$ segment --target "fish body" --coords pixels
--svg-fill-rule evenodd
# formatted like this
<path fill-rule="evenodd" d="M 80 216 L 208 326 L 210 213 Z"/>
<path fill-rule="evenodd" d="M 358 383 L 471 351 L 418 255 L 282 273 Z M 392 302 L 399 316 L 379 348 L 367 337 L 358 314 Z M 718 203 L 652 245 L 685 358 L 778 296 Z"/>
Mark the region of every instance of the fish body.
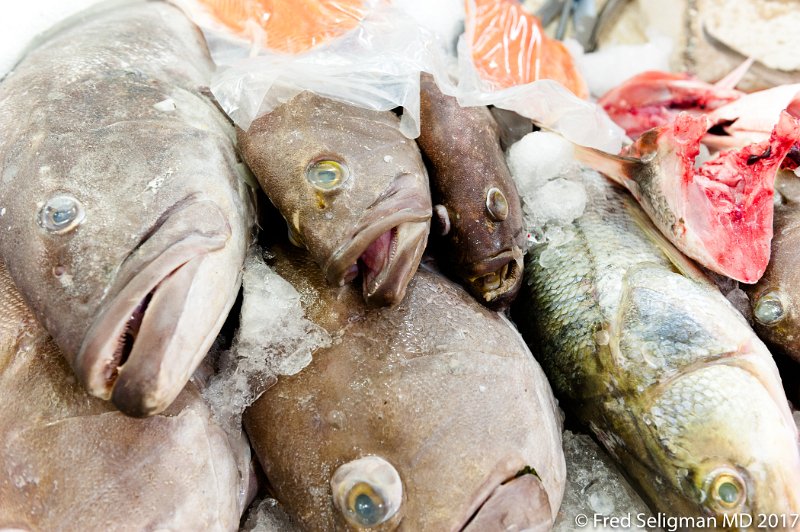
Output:
<path fill-rule="evenodd" d="M 421 133 L 418 142 L 432 169 L 430 173 L 432 198 L 435 204 L 434 213 L 441 237 L 438 241 L 440 263 L 453 272 L 475 298 L 494 309 L 507 307 L 516 295 L 522 282 L 522 249 L 525 241 L 520 200 L 500 145 L 498 125 L 486 107 L 461 107 L 455 98 L 441 94 L 432 77 L 425 75 L 421 81 Z"/>
<path fill-rule="evenodd" d="M 2 261 L 0 261 L 0 450 L 0 528 L 19 530 L 57 530 L 66 528 L 84 530 L 235 530 L 253 490 L 249 450 L 244 439 L 229 438 L 215 423 L 196 386 L 190 382 L 167 411 L 146 419 L 133 419 L 118 412 L 110 403 L 88 395 L 78 382 L 52 338 L 37 321 L 14 286 Z"/>
<path fill-rule="evenodd" d="M 576 67 L 572 56 L 563 43 L 546 35 L 539 20 L 516 0 L 465 0 L 466 16 L 465 37 L 472 62 L 478 76 L 496 90 L 527 84 L 542 79 L 554 79 L 580 98 L 588 98 L 588 89 Z"/>
<path fill-rule="evenodd" d="M 742 287 L 748 295 L 753 312 L 754 328 L 761 338 L 770 346 L 800 362 L 800 270 L 797 266 L 800 252 L 800 203 L 795 202 L 800 199 L 796 196 L 794 201 L 789 199 L 775 209 L 774 226 L 774 233 L 770 263 L 764 275 L 756 285 Z M 797 178 L 791 180 L 796 182 Z"/>
<path fill-rule="evenodd" d="M 396 305 L 402 300 L 408 283 L 418 267 L 430 227 L 431 203 L 427 174 L 417 144 L 401 135 L 398 117 L 392 113 L 367 110 L 304 91 L 270 113 L 255 120 L 247 131 L 239 130 L 239 144 L 243 156 L 267 195 L 286 220 L 293 242 L 307 248 L 332 285 L 342 285 L 351 281 L 361 272 L 364 299 L 373 305 Z"/>
<path fill-rule="evenodd" d="M 526 263 L 526 281 L 516 303 L 516 321 L 530 346 L 540 346 L 540 359 L 560 402 L 586 424 L 627 473 L 654 508 L 671 515 L 716 517 L 719 528 L 725 528 L 724 515 L 794 514 L 800 507 L 800 458 L 797 446 L 797 433 L 773 358 L 740 314 L 710 282 L 659 235 L 626 192 L 589 170 L 583 176 L 588 199 L 585 213 L 572 224 L 573 238 L 558 246 L 544 245 L 533 248 Z"/>
<path fill-rule="evenodd" d="M 234 130 L 211 100 L 201 94 L 213 67 L 200 31 L 178 10 L 165 2 L 107 3 L 68 21 L 32 50 L 0 86 L 0 135 L 6 140 L 0 148 L 0 253 L 28 305 L 51 334 L 90 393 L 109 400 L 129 415 L 144 416 L 163 411 L 180 392 L 216 337 L 239 290 L 241 268 L 253 218 L 250 191 L 242 178 L 234 147 Z"/>
<path fill-rule="evenodd" d="M 685 254 L 711 270 L 745 283 L 755 283 L 763 274 L 769 261 L 772 227 L 774 179 L 785 157 L 800 139 L 800 120 L 784 111 L 768 139 L 739 149 L 722 152 L 696 167 L 701 141 L 711 126 L 707 117 L 681 113 L 669 124 L 648 131 L 618 156 L 579 146 L 575 154 L 582 162 L 614 179 L 628 188 L 663 235 Z"/>
<path fill-rule="evenodd" d="M 354 287 L 329 288 L 321 273 L 307 257 L 276 247 L 273 268 L 299 291 L 308 317 L 335 337 L 333 346 L 315 351 L 311 364 L 295 375 L 283 377 L 244 413 L 245 427 L 277 500 L 308 530 L 346 529 L 381 508 L 380 518 L 369 522 L 383 530 L 461 530 L 475 514 L 467 530 L 507 530 L 501 525 L 549 529 L 561 502 L 565 473 L 556 406 L 544 376 L 517 333 L 505 318 L 483 307 L 458 286 L 423 266 L 410 284 L 405 300 L 395 308 L 368 309 Z"/>

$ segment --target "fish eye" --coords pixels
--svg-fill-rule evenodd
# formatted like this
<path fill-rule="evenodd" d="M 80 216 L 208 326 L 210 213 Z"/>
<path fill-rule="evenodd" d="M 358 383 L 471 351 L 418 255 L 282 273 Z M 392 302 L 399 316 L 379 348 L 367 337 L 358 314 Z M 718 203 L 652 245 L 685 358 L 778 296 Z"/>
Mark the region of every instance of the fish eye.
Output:
<path fill-rule="evenodd" d="M 66 194 L 59 194 L 48 199 L 39 211 L 39 224 L 46 230 L 51 233 L 58 234 L 62 234 L 70 231 L 82 223 L 85 216 L 85 212 L 81 203 L 75 198 Z"/>
<path fill-rule="evenodd" d="M 323 191 L 329 191 L 337 188 L 346 181 L 349 176 L 349 170 L 347 166 L 336 161 L 332 160 L 321 160 L 313 163 L 306 169 L 306 178 L 313 186 Z"/>
<path fill-rule="evenodd" d="M 488 191 L 486 199 L 486 209 L 491 218 L 496 221 L 502 221 L 507 218 L 509 211 L 508 201 L 502 191 L 495 187 L 491 187 Z"/>
<path fill-rule="evenodd" d="M 747 494 L 745 484 L 743 480 L 736 472 L 726 470 L 716 474 L 711 481 L 709 491 L 710 501 L 713 506 L 722 511 L 728 511 L 737 509 L 745 502 Z"/>
<path fill-rule="evenodd" d="M 785 311 L 780 292 L 776 290 L 770 290 L 759 296 L 753 310 L 755 319 L 761 324 L 767 326 L 776 324 L 783 319 L 785 315 Z"/>
<path fill-rule="evenodd" d="M 348 522 L 354 526 L 370 528 L 384 523 L 396 514 L 402 504 L 402 482 L 395 468 L 388 461 L 376 456 L 368 456 L 344 464 L 337 469 L 331 479 L 331 484 L 334 504 Z"/>

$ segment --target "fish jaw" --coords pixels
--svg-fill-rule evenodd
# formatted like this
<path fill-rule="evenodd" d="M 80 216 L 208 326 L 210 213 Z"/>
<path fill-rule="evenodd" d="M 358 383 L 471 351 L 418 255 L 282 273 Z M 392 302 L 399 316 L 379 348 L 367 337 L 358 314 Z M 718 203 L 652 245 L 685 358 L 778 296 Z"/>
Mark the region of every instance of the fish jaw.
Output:
<path fill-rule="evenodd" d="M 495 486 L 478 508 L 467 524 L 460 529 L 466 532 L 487 532 L 513 530 L 524 530 L 542 532 L 550 530 L 552 526 L 552 511 L 547 493 L 540 479 L 534 474 L 524 474 Z"/>
<path fill-rule="evenodd" d="M 465 276 L 467 289 L 477 299 L 494 310 L 501 310 L 508 307 L 512 303 L 520 289 L 523 277 L 523 253 L 521 248 L 517 246 L 513 247 L 481 262 L 469 275 Z"/>
<path fill-rule="evenodd" d="M 170 215 L 124 262 L 113 285 L 87 333 L 74 365 L 77 374 L 91 394 L 113 402 L 122 412 L 135 417 L 143 417 L 160 413 L 175 399 L 210 347 L 235 299 L 239 280 L 226 275 L 243 252 L 228 246 L 231 230 L 221 211 L 212 201 L 189 201 Z"/>
<path fill-rule="evenodd" d="M 323 270 L 329 283 L 341 286 L 350 281 L 355 274 L 354 265 L 361 268 L 363 276 L 363 295 L 366 302 L 376 306 L 396 305 L 403 299 L 408 283 L 417 269 L 428 238 L 432 208 L 427 199 L 414 194 L 412 185 L 417 180 L 413 174 L 403 174 L 394 181 L 390 188 L 374 206 L 369 208 L 356 225 L 351 237 L 333 253 L 329 261 L 324 265 Z"/>
<path fill-rule="evenodd" d="M 623 128 L 630 137 L 635 139 L 650 129 L 667 125 L 683 110 L 699 113 L 719 108 L 736 101 L 744 95 L 741 91 L 718 87 L 694 78 L 687 74 L 649 71 L 636 75 L 603 96 L 597 101 L 615 122 Z"/>

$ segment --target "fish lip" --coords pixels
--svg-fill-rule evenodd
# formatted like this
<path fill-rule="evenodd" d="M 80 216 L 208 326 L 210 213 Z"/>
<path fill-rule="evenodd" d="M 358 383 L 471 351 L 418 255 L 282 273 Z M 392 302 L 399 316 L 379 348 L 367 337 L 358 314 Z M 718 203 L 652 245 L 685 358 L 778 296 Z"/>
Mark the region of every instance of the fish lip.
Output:
<path fill-rule="evenodd" d="M 395 229 L 414 236 L 411 240 L 396 241 L 397 250 L 392 256 L 407 256 L 410 250 L 414 250 L 411 267 L 411 275 L 402 275 L 406 284 L 414 272 L 426 242 L 432 211 L 430 197 L 422 198 L 416 191 L 415 183 L 417 176 L 405 173 L 397 177 L 390 186 L 365 212 L 358 221 L 352 234 L 332 255 L 323 268 L 328 282 L 334 285 L 342 285 L 349 269 L 376 239 L 388 231 Z M 388 289 L 383 280 L 380 287 L 376 287 L 373 295 L 366 294 L 368 301 L 388 297 Z M 390 260 L 383 270 L 393 270 L 400 265 L 395 266 L 394 259 Z M 397 274 L 387 277 L 397 278 Z M 383 271 L 379 277 L 383 277 Z"/>
<path fill-rule="evenodd" d="M 479 263 L 466 278 L 468 289 L 474 296 L 486 305 L 496 310 L 500 310 L 510 305 L 521 288 L 523 277 L 523 252 L 517 245 L 511 249 L 504 251 Z M 509 268 L 508 273 L 502 277 L 500 286 L 492 290 L 486 290 L 482 282 L 484 276 L 499 272 L 504 269 L 507 264 Z"/>
<path fill-rule="evenodd" d="M 495 493 L 505 485 L 509 484 L 529 473 L 522 473 L 525 467 L 521 458 L 507 459 L 491 472 L 479 488 L 470 505 L 466 510 L 465 514 L 453 529 L 463 532 L 472 529 L 471 525 L 475 520 Z M 552 511 L 547 514 L 548 521 L 552 522 Z"/>
<path fill-rule="evenodd" d="M 117 353 L 120 341 L 125 333 L 129 318 L 135 313 L 144 302 L 153 297 L 176 275 L 184 269 L 195 267 L 209 254 L 224 248 L 231 234 L 231 230 L 219 206 L 210 201 L 189 197 L 168 212 L 165 220 L 160 220 L 155 228 L 136 248 L 143 248 L 175 226 L 171 227 L 170 220 L 189 218 L 181 215 L 192 209 L 202 209 L 213 227 L 211 231 L 195 228 L 185 229 L 177 240 L 172 242 L 143 266 L 136 259 L 136 249 L 127 257 L 117 273 L 110 297 L 101 305 L 88 329 L 75 361 L 75 371 L 90 393 L 107 401 L 116 395 L 116 386 L 123 363 L 117 368 Z M 157 413 L 168 406 L 183 386 L 175 386 L 165 395 L 158 383 L 153 383 L 156 392 L 149 398 L 140 397 L 138 401 L 127 400 L 120 403 L 114 398 L 115 405 L 126 414 L 136 417 L 141 417 Z M 148 314 L 158 313 L 158 306 L 154 309 L 149 306 L 142 311 L 142 319 Z M 172 316 L 161 313 L 159 319 L 179 320 L 180 314 Z M 163 353 L 148 353 L 157 359 L 164 361 Z M 137 336 L 146 336 L 147 330 L 143 324 Z M 182 289 L 188 293 L 192 283 Z M 135 343 L 130 352 L 135 349 Z"/>

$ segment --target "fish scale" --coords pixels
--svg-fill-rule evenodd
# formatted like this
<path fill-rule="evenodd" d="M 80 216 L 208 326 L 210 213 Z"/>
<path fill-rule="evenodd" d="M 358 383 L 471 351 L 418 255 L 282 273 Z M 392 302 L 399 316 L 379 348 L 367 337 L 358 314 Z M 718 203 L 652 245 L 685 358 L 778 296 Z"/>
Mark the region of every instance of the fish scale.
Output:
<path fill-rule="evenodd" d="M 738 507 L 740 511 L 790 513 L 800 508 L 796 490 L 800 476 L 797 435 L 776 368 L 769 353 L 731 304 L 701 276 L 685 277 L 693 268 L 660 236 L 625 191 L 594 172 L 583 171 L 582 176 L 589 200 L 584 214 L 571 225 L 575 236 L 564 243 L 542 244 L 530 251 L 525 270 L 526 280 L 515 310 L 518 325 L 545 369 L 557 395 L 577 415 L 620 462 L 654 506 L 670 515 L 720 515 L 728 510 L 721 507 L 715 485 L 744 497 Z"/>

